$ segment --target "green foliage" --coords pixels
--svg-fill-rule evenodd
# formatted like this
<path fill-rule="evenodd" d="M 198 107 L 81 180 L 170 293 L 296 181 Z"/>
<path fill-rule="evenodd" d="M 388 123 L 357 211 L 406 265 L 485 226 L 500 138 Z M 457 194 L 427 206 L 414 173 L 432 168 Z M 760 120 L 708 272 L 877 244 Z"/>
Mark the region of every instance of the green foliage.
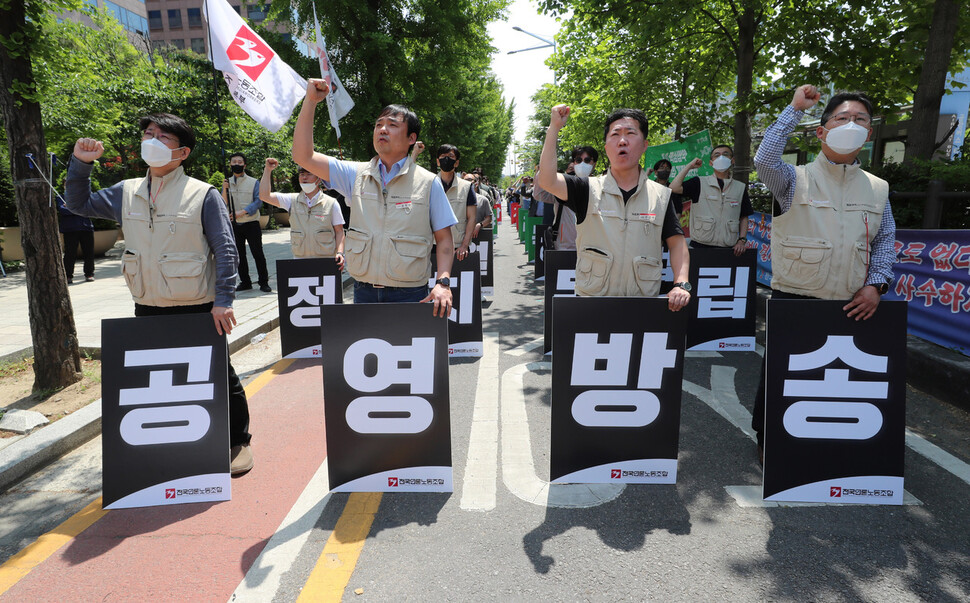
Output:
<path fill-rule="evenodd" d="M 935 161 L 931 162 L 919 160 L 904 164 L 891 163 L 869 170 L 876 175 L 888 181 L 890 191 L 907 192 L 918 192 L 927 191 L 930 180 L 942 180 L 946 191 L 970 192 L 970 155 L 964 153 L 961 158 L 953 161 Z M 904 200 L 893 198 L 891 202 L 894 217 L 898 228 L 913 228 L 917 229 L 922 227 L 924 200 Z M 958 229 L 970 229 L 970 202 L 953 200 L 944 202 L 941 223 L 941 228 Z"/>

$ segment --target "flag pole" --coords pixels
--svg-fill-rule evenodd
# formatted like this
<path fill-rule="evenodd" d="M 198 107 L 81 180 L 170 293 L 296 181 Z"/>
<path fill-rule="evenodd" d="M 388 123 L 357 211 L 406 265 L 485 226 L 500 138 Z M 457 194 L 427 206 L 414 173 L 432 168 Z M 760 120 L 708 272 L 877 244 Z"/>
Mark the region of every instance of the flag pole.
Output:
<path fill-rule="evenodd" d="M 216 69 L 214 65 L 213 53 L 211 43 L 211 24 L 209 20 L 208 0 L 205 0 L 204 4 L 206 20 L 207 42 L 208 57 L 212 68 L 213 90 L 215 97 L 215 103 L 217 115 L 217 121 L 220 143 L 222 166 L 224 175 L 228 174 L 228 169 L 226 161 L 226 154 L 222 123 L 221 108 L 218 92 L 218 79 L 216 75 Z"/>

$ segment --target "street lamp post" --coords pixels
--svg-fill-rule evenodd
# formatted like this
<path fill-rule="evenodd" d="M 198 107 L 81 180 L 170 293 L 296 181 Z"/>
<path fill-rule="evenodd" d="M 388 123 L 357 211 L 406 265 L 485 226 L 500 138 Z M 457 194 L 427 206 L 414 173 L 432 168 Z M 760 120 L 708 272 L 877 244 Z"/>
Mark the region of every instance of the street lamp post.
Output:
<path fill-rule="evenodd" d="M 506 54 L 512 54 L 551 47 L 555 54 L 557 47 L 557 45 L 554 39 L 549 39 L 525 30 L 518 26 L 513 26 L 513 30 L 515 30 L 542 41 L 544 44 L 537 46 L 516 50 L 510 51 Z M 553 71 L 554 77 L 554 84 L 557 84 L 557 75 L 554 69 Z"/>

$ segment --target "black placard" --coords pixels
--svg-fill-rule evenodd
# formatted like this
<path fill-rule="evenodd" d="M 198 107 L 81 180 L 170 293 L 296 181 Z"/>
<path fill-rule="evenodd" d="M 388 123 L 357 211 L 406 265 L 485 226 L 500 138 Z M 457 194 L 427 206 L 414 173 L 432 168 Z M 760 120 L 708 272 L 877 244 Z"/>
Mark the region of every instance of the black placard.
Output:
<path fill-rule="evenodd" d="M 323 309 L 326 328 L 322 329 L 325 421 L 331 491 L 397 491 L 450 492 L 453 488 L 451 456 L 447 339 L 447 321 L 433 316 L 431 303 L 336 304 Z"/>
<path fill-rule="evenodd" d="M 630 297 L 563 297 L 554 299 L 553 346 L 551 465 L 551 481 L 579 483 L 676 483 L 684 349 L 687 315 L 685 311 L 671 312 L 666 299 Z"/>
<path fill-rule="evenodd" d="M 452 307 L 448 322 L 448 355 L 458 357 L 481 357 L 483 353 L 483 337 L 481 291 L 480 260 L 479 252 L 470 253 L 462 260 L 454 258 L 450 275 L 450 286 L 452 293 Z M 437 276 L 437 257 L 432 253 L 432 276 L 429 280 L 429 287 L 433 287 Z"/>
<path fill-rule="evenodd" d="M 553 298 L 560 296 L 575 296 L 575 273 L 577 258 L 576 250 L 563 251 L 551 250 L 546 252 L 545 271 L 544 312 L 544 345 L 543 350 L 544 354 L 552 352 L 553 320 Z"/>
<path fill-rule="evenodd" d="M 218 336 L 210 313 L 102 320 L 102 408 L 103 508 L 121 508 L 230 500 L 227 343 L 225 336 Z"/>
<path fill-rule="evenodd" d="M 693 286 L 692 299 L 687 308 L 690 314 L 687 336 L 687 349 L 724 352 L 733 351 L 755 351 L 756 312 L 755 271 L 756 252 L 752 249 L 747 250 L 740 256 L 736 256 L 731 248 L 699 248 L 690 250 L 690 262 L 689 279 Z"/>
<path fill-rule="evenodd" d="M 493 232 L 492 228 L 486 229 L 482 228 L 478 236 L 473 241 L 469 249 L 470 253 L 478 252 L 480 256 L 481 274 L 481 287 L 482 295 L 487 297 L 493 295 L 494 287 L 494 255 Z"/>
<path fill-rule="evenodd" d="M 320 305 L 343 304 L 341 274 L 334 258 L 302 258 L 277 260 L 278 304 L 280 311 L 280 338 L 283 358 L 320 358 Z"/>
<path fill-rule="evenodd" d="M 769 300 L 767 308 L 765 458 L 763 495 L 766 500 L 874 504 L 902 504 L 905 435 L 906 303 L 882 300 L 872 318 L 860 322 L 846 316 L 843 300 Z"/>
<path fill-rule="evenodd" d="M 535 226 L 534 244 L 535 255 L 534 266 L 534 277 L 535 281 L 540 282 L 545 279 L 545 270 L 544 266 L 545 258 L 545 233 L 547 229 L 551 228 L 551 225 L 543 224 L 539 224 Z"/>

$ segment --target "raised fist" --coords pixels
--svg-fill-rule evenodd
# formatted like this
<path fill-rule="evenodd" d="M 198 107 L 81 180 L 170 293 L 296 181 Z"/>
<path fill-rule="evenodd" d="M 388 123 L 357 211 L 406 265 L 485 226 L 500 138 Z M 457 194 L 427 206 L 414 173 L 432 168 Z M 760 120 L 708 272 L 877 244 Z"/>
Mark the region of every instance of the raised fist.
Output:
<path fill-rule="evenodd" d="M 330 91 L 330 88 L 326 81 L 322 79 L 309 79 L 306 91 L 306 100 L 307 100 L 315 104 L 320 102 L 326 98 Z"/>
<path fill-rule="evenodd" d="M 414 149 L 415 153 L 415 157 L 419 155 L 424 151 L 426 147 L 424 143 L 420 140 L 415 143 Z"/>
<path fill-rule="evenodd" d="M 700 158 L 696 158 L 687 165 L 687 169 L 690 170 L 697 169 L 703 166 L 703 160 Z"/>
<path fill-rule="evenodd" d="M 817 88 L 812 85 L 803 85 L 796 88 L 791 104 L 796 110 L 804 111 L 810 108 L 820 101 L 821 96 Z"/>
<path fill-rule="evenodd" d="M 89 138 L 79 138 L 74 146 L 73 155 L 78 159 L 86 163 L 91 163 L 101 157 L 104 152 L 104 147 L 101 141 Z"/>
<path fill-rule="evenodd" d="M 571 108 L 564 104 L 552 106 L 550 118 L 550 126 L 558 131 L 562 129 L 566 124 L 569 116 L 571 112 Z"/>
<path fill-rule="evenodd" d="M 268 157 L 265 161 L 265 170 L 271 171 L 279 167 L 279 162 L 276 158 Z"/>

